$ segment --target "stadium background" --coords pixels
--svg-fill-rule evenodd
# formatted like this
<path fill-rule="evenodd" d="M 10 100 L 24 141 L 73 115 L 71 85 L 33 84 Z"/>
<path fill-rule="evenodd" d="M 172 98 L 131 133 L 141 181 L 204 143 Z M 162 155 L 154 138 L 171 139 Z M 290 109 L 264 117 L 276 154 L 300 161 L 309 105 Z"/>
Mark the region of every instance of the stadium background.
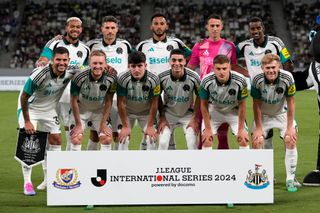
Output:
<path fill-rule="evenodd" d="M 48 40 L 57 34 L 63 34 L 65 20 L 70 16 L 79 16 L 84 22 L 83 42 L 99 36 L 99 25 L 101 18 L 106 15 L 114 15 L 121 20 L 119 37 L 127 39 L 135 46 L 138 42 L 151 36 L 149 29 L 150 18 L 154 12 L 166 13 L 170 20 L 170 29 L 169 34 L 180 38 L 191 48 L 196 41 L 205 36 L 205 17 L 213 12 L 222 15 L 224 22 L 223 37 L 233 41 L 236 43 L 248 37 L 247 21 L 250 16 L 260 16 L 265 22 L 267 34 L 279 36 L 286 44 L 292 56 L 296 70 L 307 68 L 311 58 L 308 52 L 308 34 L 311 28 L 315 23 L 315 17 L 320 14 L 320 2 L 316 0 L 303 1 L 299 0 L 283 1 L 250 0 L 246 1 L 234 1 L 230 0 L 218 1 L 175 1 L 165 1 L 157 0 L 153 1 L 131 0 L 86 1 L 74 0 L 68 1 L 64 0 L 34 1 L 22 0 L 10 1 L 0 0 L 0 76 L 9 76 L 16 75 L 27 76 L 34 66 L 34 62 L 39 56 L 41 49 Z M 66 210 L 63 208 L 46 208 L 46 192 L 41 192 L 33 198 L 26 198 L 22 193 L 22 182 L 21 169 L 18 163 L 13 160 L 16 138 L 16 110 L 17 92 L 0 92 L 1 107 L 0 124 L 1 131 L 0 142 L 0 158 L 1 162 L 0 177 L 0 212 L 19 212 L 23 210 L 35 212 L 47 211 L 52 212 Z M 278 211 L 285 212 L 299 212 L 304 211 L 317 212 L 320 199 L 318 188 L 302 188 L 297 194 L 289 194 L 285 191 L 284 182 L 283 147 L 280 140 L 275 138 L 275 172 L 278 182 L 275 186 L 275 205 L 242 206 L 237 209 L 244 212 L 255 210 L 262 212 Z M 297 93 L 297 111 L 296 115 L 299 125 L 299 153 L 298 177 L 301 181 L 306 173 L 314 169 L 316 160 L 318 120 L 315 91 L 307 91 Z M 201 212 L 226 210 L 224 206 L 205 206 L 165 207 L 109 207 L 108 211 L 125 212 L 133 212 L 165 211 L 182 212 L 197 211 Z M 36 185 L 41 182 L 42 174 L 41 168 L 36 167 L 33 180 Z M 252 122 L 252 115 L 251 100 L 248 100 L 247 121 Z M 179 143 L 177 147 L 185 149 L 180 131 L 177 135 Z M 68 211 L 77 211 L 83 207 L 68 208 Z M 136 131 L 136 142 L 140 141 L 140 132 Z M 130 145 L 132 149 L 138 149 L 138 143 Z M 97 212 L 105 212 L 106 208 L 97 208 Z M 231 139 L 232 147 L 236 147 L 233 139 Z"/>

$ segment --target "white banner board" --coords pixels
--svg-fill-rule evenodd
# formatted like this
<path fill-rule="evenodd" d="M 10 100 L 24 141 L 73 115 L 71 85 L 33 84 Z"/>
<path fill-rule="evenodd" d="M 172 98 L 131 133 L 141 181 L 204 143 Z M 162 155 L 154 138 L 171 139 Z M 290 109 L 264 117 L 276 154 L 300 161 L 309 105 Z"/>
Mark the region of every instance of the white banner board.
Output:
<path fill-rule="evenodd" d="M 179 150 L 173 151 L 112 151 L 108 152 L 94 151 L 68 152 L 64 151 L 58 152 L 48 151 L 48 176 L 47 205 L 142 205 L 165 204 L 216 204 L 233 203 L 237 204 L 244 203 L 273 203 L 274 199 L 273 192 L 273 150 L 214 150 L 210 151 L 196 150 Z"/>
<path fill-rule="evenodd" d="M 0 91 L 20 91 L 23 87 L 28 77 L 26 76 L 0 76 Z"/>

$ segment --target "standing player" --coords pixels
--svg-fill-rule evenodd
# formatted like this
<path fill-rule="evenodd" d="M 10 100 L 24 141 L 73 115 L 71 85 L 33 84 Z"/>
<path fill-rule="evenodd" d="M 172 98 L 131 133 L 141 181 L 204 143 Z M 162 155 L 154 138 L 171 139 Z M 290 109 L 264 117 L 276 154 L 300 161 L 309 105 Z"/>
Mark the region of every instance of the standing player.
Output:
<path fill-rule="evenodd" d="M 221 38 L 221 32 L 223 28 L 223 24 L 221 16 L 213 14 L 208 17 L 206 26 L 209 36 L 207 39 L 203 39 L 196 43 L 192 49 L 192 54 L 189 62 L 187 67 L 195 70 L 198 66 L 200 69 L 200 79 L 203 79 L 208 73 L 212 72 L 213 66 L 213 61 L 215 57 L 219 54 L 225 55 L 229 57 L 231 62 L 231 69 L 238 72 L 245 74 L 246 70 L 236 64 L 236 49 L 234 43 Z M 218 131 L 218 136 L 219 140 L 218 149 L 228 149 L 228 142 L 227 138 L 228 130 L 228 124 L 223 124 Z M 201 115 L 200 117 L 200 124 L 201 122 Z"/>
<path fill-rule="evenodd" d="M 147 142 L 147 150 L 155 149 L 157 134 L 155 128 L 153 127 L 158 107 L 158 97 L 160 94 L 160 85 L 158 76 L 147 70 L 146 58 L 145 54 L 139 51 L 130 53 L 128 61 L 129 65 L 129 71 L 123 73 L 118 77 L 117 94 L 117 103 L 120 120 L 121 118 L 122 127 L 119 134 L 119 150 L 128 150 L 129 140 L 131 133 L 131 128 L 133 127 L 135 120 L 137 120 L 144 133 L 144 137 Z"/>
<path fill-rule="evenodd" d="M 53 50 L 58 47 L 62 46 L 67 48 L 70 54 L 70 59 L 69 66 L 71 67 L 73 66 L 81 68 L 88 65 L 89 54 L 90 52 L 89 48 L 83 43 L 79 39 L 82 32 L 82 22 L 79 18 L 75 17 L 71 17 L 67 19 L 65 27 L 66 35 L 63 39 L 59 40 L 54 38 L 47 42 L 37 62 L 37 66 L 43 66 L 47 64 L 51 59 L 53 54 Z M 59 117 L 63 120 L 65 131 L 67 143 L 66 150 L 70 150 L 70 136 L 69 132 L 70 108 L 70 84 L 63 94 L 61 100 L 59 101 L 58 108 Z"/>
<path fill-rule="evenodd" d="M 253 79 L 251 89 L 251 95 L 253 98 L 254 119 L 255 123 L 253 129 L 252 142 L 253 140 L 253 148 L 258 149 L 263 148 L 264 139 L 269 131 L 274 128 L 278 128 L 280 131 L 280 135 L 284 141 L 286 149 L 285 155 L 286 175 L 287 173 L 286 181 L 287 191 L 292 192 L 297 191 L 294 181 L 297 164 L 298 155 L 296 145 L 297 138 L 296 125 L 294 118 L 295 105 L 294 102 L 294 95 L 296 91 L 294 80 L 291 73 L 284 70 L 280 69 L 280 65 L 281 61 L 280 57 L 275 54 L 266 54 L 261 60 L 263 73 L 257 74 Z"/>
<path fill-rule="evenodd" d="M 98 39 L 94 39 L 88 42 L 87 45 L 91 51 L 96 50 L 101 50 L 106 53 L 107 59 L 107 64 L 114 68 L 118 73 L 118 75 L 123 72 L 127 71 L 128 67 L 128 56 L 131 51 L 131 47 L 130 43 L 126 40 L 121 39 L 117 38 L 117 34 L 119 29 L 119 21 L 113 16 L 105 16 L 102 20 L 101 29 L 102 35 L 103 33 L 103 38 Z M 118 138 L 117 127 L 116 123 L 118 114 L 116 104 L 116 96 L 114 96 L 112 110 L 110 114 L 111 124 L 112 124 L 113 138 L 115 142 L 115 148 L 117 151 L 118 142 Z M 90 140 L 88 144 L 90 149 L 94 149 L 99 144 L 89 144 L 93 142 Z"/>
<path fill-rule="evenodd" d="M 81 151 L 81 144 L 83 137 L 83 129 L 87 126 L 91 129 L 90 134 L 90 140 L 96 143 L 101 142 L 101 150 L 105 151 L 107 150 L 111 150 L 112 138 L 112 130 L 107 126 L 107 122 L 111 108 L 113 95 L 116 89 L 116 80 L 117 74 L 114 69 L 106 64 L 106 54 L 101 50 L 95 50 L 91 52 L 89 62 L 89 68 L 81 72 L 77 73 L 71 83 L 71 105 L 74 117 L 71 121 L 71 150 L 76 151 Z"/>
<path fill-rule="evenodd" d="M 20 97 L 21 108 L 18 108 L 18 113 L 19 127 L 25 129 L 26 133 L 31 134 L 35 133 L 37 131 L 49 132 L 48 138 L 49 144 L 49 150 L 54 151 L 61 151 L 61 145 L 60 124 L 56 110 L 56 107 L 63 92 L 69 82 L 76 72 L 76 70 L 67 70 L 69 62 L 69 53 L 67 49 L 63 47 L 56 47 L 53 52 L 52 64 L 39 68 L 35 69 L 27 81 L 24 87 Z M 32 169 L 30 167 L 22 166 L 22 170 L 24 179 L 24 195 L 36 195 L 32 185 L 31 178 Z M 46 187 L 46 169 L 44 172 L 44 184 Z"/>
<path fill-rule="evenodd" d="M 186 57 L 191 56 L 191 51 L 180 39 L 168 36 L 167 37 L 167 32 L 169 28 L 168 21 L 167 17 L 162 14 L 154 14 L 151 19 L 151 24 L 150 29 L 153 34 L 152 38 L 146 40 L 139 43 L 136 47 L 137 50 L 142 52 L 146 55 L 148 67 L 148 70 L 158 75 L 162 72 L 170 69 L 169 59 L 171 50 L 176 49 L 181 49 Z M 174 136 L 173 134 L 170 143 L 169 149 L 175 149 Z M 143 141 L 141 144 L 141 149 L 145 149 L 145 144 Z"/>
<path fill-rule="evenodd" d="M 243 75 L 231 70 L 230 59 L 225 55 L 217 55 L 214 60 L 214 72 L 207 75 L 202 80 L 200 89 L 201 109 L 203 120 L 203 129 L 202 138 L 203 144 L 202 149 L 207 150 L 212 149 L 213 139 L 216 134 L 218 129 L 222 123 L 227 123 L 231 128 L 233 134 L 237 136 L 237 140 L 239 144 L 239 149 L 249 149 L 248 141 L 248 135 L 246 130 L 245 119 L 246 110 L 245 99 L 248 95 L 246 81 Z"/>
<path fill-rule="evenodd" d="M 164 104 L 160 98 L 159 103 L 159 113 L 160 115 L 158 128 L 159 136 L 159 150 L 167 150 L 169 146 L 169 143 L 172 132 L 177 126 L 182 126 L 186 139 L 188 149 L 197 149 L 196 140 L 196 135 L 198 132 L 198 122 L 197 118 L 199 109 L 199 93 L 200 79 L 197 73 L 185 67 L 186 61 L 183 51 L 179 49 L 171 50 L 169 62 L 171 66 L 171 69 L 161 73 L 159 75 L 161 89 L 164 94 Z M 194 93 L 196 95 L 196 99 L 194 103 Z"/>

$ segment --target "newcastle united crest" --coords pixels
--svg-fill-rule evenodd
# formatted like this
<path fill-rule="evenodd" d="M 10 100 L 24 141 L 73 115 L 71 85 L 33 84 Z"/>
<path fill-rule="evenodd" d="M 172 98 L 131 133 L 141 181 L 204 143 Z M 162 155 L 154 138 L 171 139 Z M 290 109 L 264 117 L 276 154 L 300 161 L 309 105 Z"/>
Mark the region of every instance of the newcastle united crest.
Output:
<path fill-rule="evenodd" d="M 262 165 L 255 164 L 255 171 L 249 170 L 247 175 L 245 183 L 244 183 L 248 188 L 257 190 L 266 188 L 266 187 L 270 185 L 267 174 L 265 169 L 262 169 L 261 173 L 260 170 L 262 166 Z"/>
<path fill-rule="evenodd" d="M 58 169 L 58 171 L 56 173 L 56 181 L 53 182 L 53 186 L 57 188 L 67 190 L 76 188 L 80 187 L 81 182 L 77 180 L 78 178 L 78 174 L 76 169 Z"/>

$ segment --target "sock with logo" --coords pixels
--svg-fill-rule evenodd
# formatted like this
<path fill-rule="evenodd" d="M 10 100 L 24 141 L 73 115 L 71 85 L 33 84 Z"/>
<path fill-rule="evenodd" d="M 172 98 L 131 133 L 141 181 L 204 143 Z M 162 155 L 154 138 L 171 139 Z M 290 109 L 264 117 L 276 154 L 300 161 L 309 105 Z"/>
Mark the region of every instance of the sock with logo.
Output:
<path fill-rule="evenodd" d="M 287 180 L 294 180 L 296 170 L 298 155 L 296 146 L 294 149 L 290 149 L 286 148 L 285 158 L 285 162 L 286 170 Z"/>

